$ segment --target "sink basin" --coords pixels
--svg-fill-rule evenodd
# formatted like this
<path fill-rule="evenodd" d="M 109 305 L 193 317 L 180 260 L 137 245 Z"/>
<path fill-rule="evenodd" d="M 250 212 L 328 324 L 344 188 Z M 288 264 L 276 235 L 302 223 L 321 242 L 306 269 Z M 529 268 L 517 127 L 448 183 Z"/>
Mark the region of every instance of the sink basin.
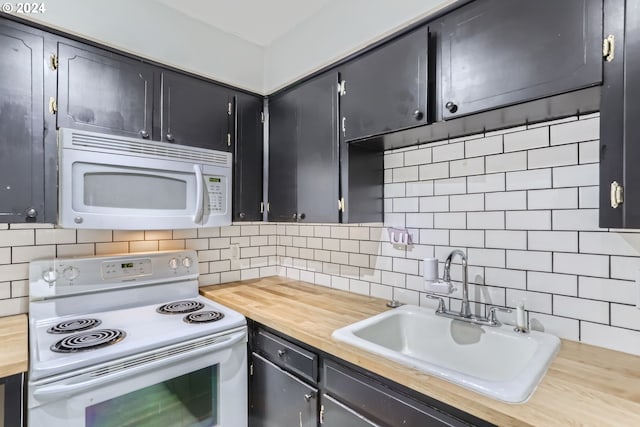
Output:
<path fill-rule="evenodd" d="M 526 401 L 534 391 L 560 347 L 560 341 L 556 336 L 535 331 L 525 334 L 516 333 L 511 326 L 504 325 L 497 327 L 481 326 L 437 316 L 434 310 L 410 305 L 406 305 L 363 320 L 334 331 L 332 336 L 336 339 L 443 379 L 498 400 L 511 403 L 521 403 Z"/>

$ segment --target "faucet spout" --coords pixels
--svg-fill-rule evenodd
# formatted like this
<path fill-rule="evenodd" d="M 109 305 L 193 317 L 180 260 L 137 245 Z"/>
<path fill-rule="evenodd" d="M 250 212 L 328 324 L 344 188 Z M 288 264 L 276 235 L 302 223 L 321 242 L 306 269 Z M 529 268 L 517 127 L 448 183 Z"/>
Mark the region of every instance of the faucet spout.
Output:
<path fill-rule="evenodd" d="M 456 256 L 460 257 L 462 265 L 462 301 L 460 313 L 460 316 L 464 318 L 471 318 L 472 316 L 469 302 L 468 281 L 468 272 L 467 259 L 465 253 L 461 250 L 455 248 L 448 256 L 445 262 L 443 277 L 443 281 L 451 282 L 450 270 L 452 261 Z"/>

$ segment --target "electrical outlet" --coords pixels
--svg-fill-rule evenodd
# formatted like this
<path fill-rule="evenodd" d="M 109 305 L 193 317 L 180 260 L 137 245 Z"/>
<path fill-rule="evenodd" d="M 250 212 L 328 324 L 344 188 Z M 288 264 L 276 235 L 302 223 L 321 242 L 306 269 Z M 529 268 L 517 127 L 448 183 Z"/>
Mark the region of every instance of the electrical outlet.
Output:
<path fill-rule="evenodd" d="M 231 261 L 238 261 L 240 257 L 240 248 L 238 243 L 234 243 L 230 244 L 230 257 Z"/>

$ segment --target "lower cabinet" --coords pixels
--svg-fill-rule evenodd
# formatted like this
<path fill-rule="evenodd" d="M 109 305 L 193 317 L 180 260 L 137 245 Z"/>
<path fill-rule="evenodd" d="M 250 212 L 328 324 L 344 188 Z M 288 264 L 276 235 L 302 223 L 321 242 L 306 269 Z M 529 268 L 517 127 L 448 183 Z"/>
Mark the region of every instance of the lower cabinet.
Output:
<path fill-rule="evenodd" d="M 8 377 L 0 378 L 0 427 L 20 427 L 24 425 L 24 374 L 17 374 Z"/>
<path fill-rule="evenodd" d="M 373 373 L 351 365 L 319 350 L 309 347 L 275 331 L 269 330 L 250 320 L 250 333 L 251 361 L 249 387 L 249 427 L 283 427 L 288 426 L 321 427 L 396 427 L 401 426 L 434 427 L 493 426 L 488 423 L 462 411 L 430 398 L 416 393 Z"/>

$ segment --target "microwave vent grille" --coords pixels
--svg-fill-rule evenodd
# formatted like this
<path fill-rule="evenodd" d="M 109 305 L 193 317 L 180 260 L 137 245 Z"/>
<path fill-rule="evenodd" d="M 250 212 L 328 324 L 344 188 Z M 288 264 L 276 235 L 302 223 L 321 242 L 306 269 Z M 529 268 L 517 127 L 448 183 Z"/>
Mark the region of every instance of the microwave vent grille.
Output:
<path fill-rule="evenodd" d="M 230 167 L 230 155 L 224 152 L 152 141 L 142 141 L 135 139 L 108 135 L 77 132 L 73 132 L 72 137 L 71 144 L 73 148 L 97 151 L 116 154 L 123 154 L 143 157 L 193 162 L 211 165 L 226 167 Z"/>

